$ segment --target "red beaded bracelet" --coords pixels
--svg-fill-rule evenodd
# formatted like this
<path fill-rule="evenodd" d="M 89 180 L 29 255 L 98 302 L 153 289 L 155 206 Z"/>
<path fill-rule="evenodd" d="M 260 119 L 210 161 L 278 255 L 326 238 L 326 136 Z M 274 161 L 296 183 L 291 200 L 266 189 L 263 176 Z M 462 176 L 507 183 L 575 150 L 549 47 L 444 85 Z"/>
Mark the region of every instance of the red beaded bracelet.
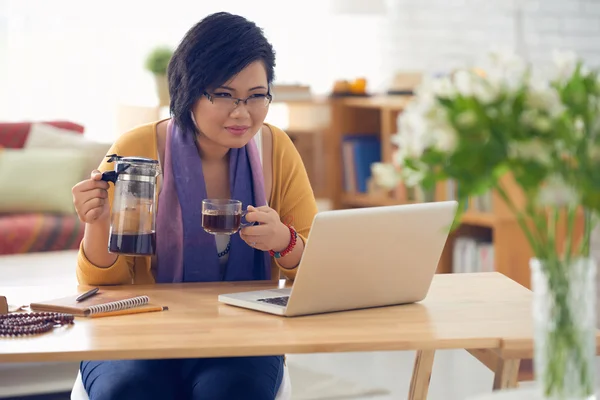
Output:
<path fill-rule="evenodd" d="M 290 225 L 286 224 L 290 232 L 290 241 L 288 245 L 284 250 L 280 252 L 276 252 L 272 250 L 268 250 L 271 257 L 279 258 L 283 257 L 292 251 L 295 246 L 297 239 L 297 233 L 295 229 Z"/>

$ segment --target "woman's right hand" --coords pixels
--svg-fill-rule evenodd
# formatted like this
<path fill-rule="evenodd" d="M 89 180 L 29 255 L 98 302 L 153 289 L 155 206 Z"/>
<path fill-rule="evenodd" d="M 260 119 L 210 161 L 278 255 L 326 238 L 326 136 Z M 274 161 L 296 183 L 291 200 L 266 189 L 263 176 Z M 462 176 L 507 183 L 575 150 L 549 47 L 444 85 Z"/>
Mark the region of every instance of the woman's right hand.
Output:
<path fill-rule="evenodd" d="M 90 179 L 85 180 L 78 183 L 72 188 L 73 202 L 77 213 L 80 220 L 85 223 L 92 224 L 100 220 L 108 219 L 110 215 L 110 210 L 108 198 L 108 182 L 101 180 L 102 174 L 99 170 L 92 171 Z"/>

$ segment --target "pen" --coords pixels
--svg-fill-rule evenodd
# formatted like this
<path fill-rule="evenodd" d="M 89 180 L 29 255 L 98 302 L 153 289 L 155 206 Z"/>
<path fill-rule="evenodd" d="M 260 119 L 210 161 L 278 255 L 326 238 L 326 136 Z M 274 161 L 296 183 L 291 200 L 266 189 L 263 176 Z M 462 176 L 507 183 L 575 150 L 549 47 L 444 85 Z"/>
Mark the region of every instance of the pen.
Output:
<path fill-rule="evenodd" d="M 94 295 L 98 292 L 99 288 L 96 287 L 82 294 L 76 298 L 76 301 L 79 302 L 84 300 Z"/>
<path fill-rule="evenodd" d="M 106 312 L 95 314 L 91 314 L 90 317 L 93 318 L 113 316 L 124 315 L 143 313 L 151 312 L 155 312 L 168 310 L 168 306 L 158 306 L 156 307 L 148 307 L 136 309 L 129 309 L 113 311 Z"/>

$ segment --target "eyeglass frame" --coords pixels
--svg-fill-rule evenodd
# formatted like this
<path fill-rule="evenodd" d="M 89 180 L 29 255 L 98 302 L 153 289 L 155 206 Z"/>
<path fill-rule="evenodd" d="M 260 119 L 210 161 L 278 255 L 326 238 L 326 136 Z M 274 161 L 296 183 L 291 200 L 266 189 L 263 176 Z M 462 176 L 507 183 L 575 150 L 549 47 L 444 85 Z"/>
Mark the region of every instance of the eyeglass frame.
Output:
<path fill-rule="evenodd" d="M 247 101 L 254 96 L 256 95 L 254 94 L 253 94 L 244 99 L 240 98 L 232 97 L 226 97 L 226 99 L 229 99 L 234 100 L 233 106 L 232 110 L 234 110 L 238 107 L 240 102 L 243 102 L 246 107 L 248 106 Z M 203 94 L 211 103 L 212 104 L 214 104 L 213 98 L 214 99 L 214 95 L 204 91 Z M 265 108 L 270 104 L 271 104 L 273 97 L 271 93 L 268 93 L 264 95 L 268 100 L 269 101 L 265 104 Z"/>

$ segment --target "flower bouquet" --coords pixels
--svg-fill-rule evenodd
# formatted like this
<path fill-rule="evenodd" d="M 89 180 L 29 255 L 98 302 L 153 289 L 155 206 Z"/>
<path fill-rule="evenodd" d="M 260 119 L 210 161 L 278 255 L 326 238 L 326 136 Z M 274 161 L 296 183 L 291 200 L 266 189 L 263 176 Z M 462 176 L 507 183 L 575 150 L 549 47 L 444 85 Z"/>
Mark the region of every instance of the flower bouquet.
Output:
<path fill-rule="evenodd" d="M 590 235 L 600 208 L 600 81 L 597 72 L 586 67 L 572 53 L 556 53 L 553 71 L 538 72 L 516 55 L 492 54 L 490 66 L 482 70 L 459 70 L 450 75 L 427 79 L 418 89 L 413 100 L 398 118 L 398 133 L 392 138 L 398 147 L 392 165 L 380 164 L 372 165 L 373 174 L 378 183 L 391 188 L 401 182 L 407 186 L 420 186 L 431 189 L 439 182 L 451 180 L 456 182 L 459 207 L 453 228 L 457 227 L 470 197 L 482 195 L 490 190 L 495 191 L 515 216 L 534 254 L 530 264 L 534 297 L 533 312 L 535 335 L 535 373 L 544 399 L 593 399 L 595 390 L 595 263 L 590 256 Z M 510 176 L 520 192 L 517 196 L 505 189 L 506 176 Z M 577 234 L 576 223 L 583 219 L 583 234 Z"/>

